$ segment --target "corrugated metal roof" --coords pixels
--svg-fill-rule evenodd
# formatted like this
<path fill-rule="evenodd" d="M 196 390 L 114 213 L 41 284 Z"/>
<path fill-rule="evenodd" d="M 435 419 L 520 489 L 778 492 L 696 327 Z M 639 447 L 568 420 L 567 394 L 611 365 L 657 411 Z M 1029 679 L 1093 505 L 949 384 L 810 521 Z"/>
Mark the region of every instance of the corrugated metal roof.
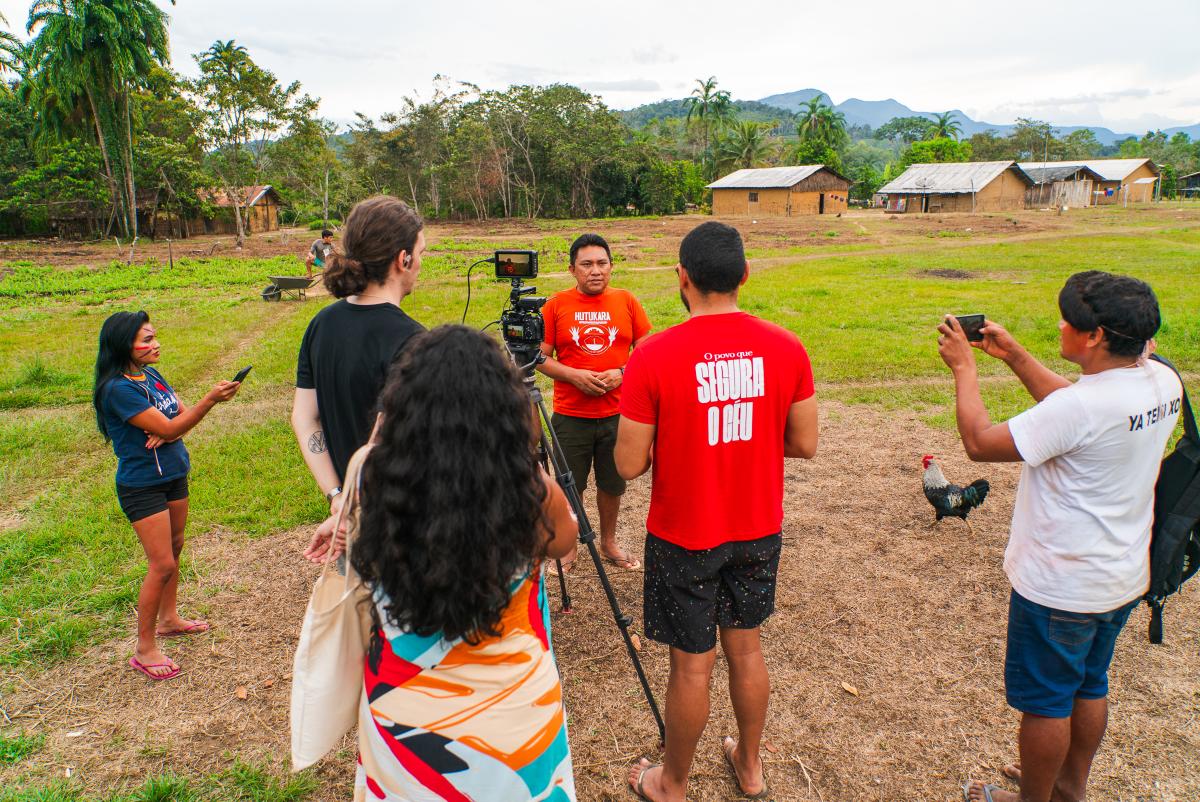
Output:
<path fill-rule="evenodd" d="M 1180 176 L 1176 179 L 1180 181 L 1196 177 L 1200 177 L 1200 172 L 1196 172 Z"/>
<path fill-rule="evenodd" d="M 1093 180 L 1105 180 L 1100 175 L 1086 166 L 1070 164 L 1070 165 L 1039 167 L 1024 167 L 1024 171 L 1037 184 L 1051 183 L 1072 178 L 1076 173 L 1083 172 L 1086 178 Z"/>
<path fill-rule="evenodd" d="M 710 189 L 744 188 L 751 189 L 786 188 L 791 187 L 822 169 L 825 165 L 801 165 L 764 168 L 740 169 L 708 185 Z"/>
<path fill-rule="evenodd" d="M 1152 171 L 1158 176 L 1160 170 L 1149 158 L 1139 158 L 1135 159 L 1097 159 L 1070 161 L 1052 161 L 1048 162 L 1034 161 L 1018 163 L 1023 170 L 1034 168 L 1074 166 L 1086 167 L 1096 172 L 1105 181 L 1122 181 L 1141 166 L 1148 163 Z"/>
<path fill-rule="evenodd" d="M 878 190 L 882 194 L 950 194 L 975 192 L 980 190 L 1007 170 L 1012 169 L 1026 184 L 1032 184 L 1033 180 L 1011 161 L 995 161 L 991 162 L 967 162 L 920 164 L 911 165 L 904 173 Z"/>

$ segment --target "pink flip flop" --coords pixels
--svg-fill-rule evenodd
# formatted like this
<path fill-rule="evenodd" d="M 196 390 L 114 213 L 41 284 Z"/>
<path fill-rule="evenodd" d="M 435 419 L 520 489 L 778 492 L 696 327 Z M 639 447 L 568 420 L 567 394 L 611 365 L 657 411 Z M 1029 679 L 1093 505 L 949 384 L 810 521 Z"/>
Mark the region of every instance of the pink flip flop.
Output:
<path fill-rule="evenodd" d="M 174 638 L 197 634 L 201 634 L 210 631 L 211 627 L 208 622 L 200 620 L 193 620 L 185 627 L 167 632 L 156 632 L 156 637 L 167 638 Z"/>
<path fill-rule="evenodd" d="M 181 670 L 178 666 L 174 666 L 172 671 L 166 674 L 159 675 L 151 672 L 150 669 L 172 666 L 171 662 L 149 665 L 143 664 L 135 657 L 131 657 L 128 664 L 134 669 L 142 673 L 149 678 L 156 681 L 174 678 L 180 674 Z"/>

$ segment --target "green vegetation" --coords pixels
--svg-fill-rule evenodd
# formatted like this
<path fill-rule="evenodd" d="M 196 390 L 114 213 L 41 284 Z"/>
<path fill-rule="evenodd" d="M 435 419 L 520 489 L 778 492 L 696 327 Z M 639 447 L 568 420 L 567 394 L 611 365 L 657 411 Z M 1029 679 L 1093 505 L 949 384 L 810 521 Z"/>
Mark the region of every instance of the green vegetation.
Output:
<path fill-rule="evenodd" d="M 228 770 L 193 779 L 170 773 L 147 778 L 142 785 L 131 790 L 108 793 L 98 796 L 84 792 L 76 782 L 61 781 L 49 786 L 22 790 L 10 788 L 0 790 L 0 802 L 304 802 L 311 799 L 319 784 L 310 773 L 290 774 L 277 772 L 267 767 L 236 761 Z"/>
<path fill-rule="evenodd" d="M 29 736 L 22 732 L 14 735 L 5 735 L 0 732 L 0 766 L 14 764 L 19 762 L 28 756 L 40 750 L 44 744 L 44 735 Z"/>

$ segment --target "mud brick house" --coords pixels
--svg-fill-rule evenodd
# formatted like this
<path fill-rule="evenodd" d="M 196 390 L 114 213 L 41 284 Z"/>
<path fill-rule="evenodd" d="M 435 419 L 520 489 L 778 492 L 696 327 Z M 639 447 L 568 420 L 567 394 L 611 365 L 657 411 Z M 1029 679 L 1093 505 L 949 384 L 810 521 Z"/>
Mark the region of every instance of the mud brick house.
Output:
<path fill-rule="evenodd" d="M 994 161 L 990 162 L 961 162 L 911 165 L 904 173 L 878 190 L 879 194 L 885 196 L 886 210 L 898 213 L 929 212 L 978 212 L 1019 210 L 1025 208 L 1026 190 L 1035 185 L 1033 179 L 1013 161 Z"/>
<path fill-rule="evenodd" d="M 1092 205 L 1095 187 L 1104 180 L 1102 176 L 1086 166 L 1076 165 L 1043 167 L 1025 167 L 1024 170 L 1036 183 L 1026 191 L 1026 203 L 1028 208 L 1086 207 Z"/>
<path fill-rule="evenodd" d="M 712 211 L 714 216 L 793 216 L 837 213 L 847 210 L 850 181 L 825 165 L 802 165 L 738 170 L 707 186 L 713 191 Z"/>
<path fill-rule="evenodd" d="M 1092 205 L 1122 204 L 1148 202 L 1155 199 L 1156 185 L 1160 176 L 1160 169 L 1148 158 L 1130 159 L 1093 159 L 1074 161 L 1040 162 L 1023 162 L 1018 165 L 1025 171 L 1039 168 L 1084 167 L 1099 175 L 1100 179 L 1094 183 L 1092 194 Z"/>

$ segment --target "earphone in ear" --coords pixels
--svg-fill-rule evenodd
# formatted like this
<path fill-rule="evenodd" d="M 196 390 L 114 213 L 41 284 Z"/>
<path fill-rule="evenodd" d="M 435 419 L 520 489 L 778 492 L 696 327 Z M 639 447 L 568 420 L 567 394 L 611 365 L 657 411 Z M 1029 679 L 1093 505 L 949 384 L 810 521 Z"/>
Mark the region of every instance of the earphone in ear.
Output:
<path fill-rule="evenodd" d="M 412 261 L 412 254 L 406 254 L 403 263 L 404 267 L 406 268 L 410 266 Z"/>

